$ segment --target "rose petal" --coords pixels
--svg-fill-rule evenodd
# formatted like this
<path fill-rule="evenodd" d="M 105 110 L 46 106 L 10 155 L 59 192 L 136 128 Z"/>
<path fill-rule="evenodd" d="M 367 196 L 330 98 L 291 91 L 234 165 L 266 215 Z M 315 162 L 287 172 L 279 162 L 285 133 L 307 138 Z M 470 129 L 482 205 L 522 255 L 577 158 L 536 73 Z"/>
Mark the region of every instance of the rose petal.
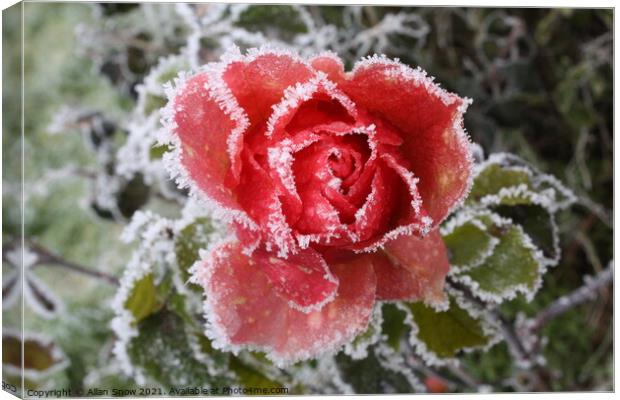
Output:
<path fill-rule="evenodd" d="M 379 299 L 388 300 L 422 299 L 431 304 L 443 304 L 446 298 L 443 289 L 445 278 L 449 269 L 449 262 L 446 248 L 437 228 L 421 239 L 414 235 L 402 236 L 387 243 L 375 256 L 375 270 L 378 282 L 377 295 Z M 388 265 L 382 257 L 386 257 L 391 262 L 392 266 Z M 402 270 L 408 271 L 409 275 Z"/>
<path fill-rule="evenodd" d="M 357 258 L 349 263 L 330 266 L 331 270 L 340 282 L 336 298 L 319 311 L 304 313 L 289 306 L 288 302 L 277 294 L 264 272 L 253 265 L 254 261 L 242 253 L 238 244 L 229 242 L 214 249 L 194 271 L 194 279 L 203 285 L 206 293 L 205 312 L 207 319 L 207 334 L 213 341 L 214 347 L 235 351 L 246 348 L 265 351 L 270 359 L 280 366 L 335 351 L 367 327 L 374 303 L 376 281 L 372 266 L 367 258 Z"/>
<path fill-rule="evenodd" d="M 179 87 L 174 94 L 169 105 L 173 126 L 172 130 L 180 141 L 178 150 L 181 163 L 187 172 L 188 176 L 205 195 L 216 202 L 218 206 L 244 214 L 233 193 L 230 186 L 231 169 L 234 161 L 239 159 L 240 144 L 235 141 L 229 143 L 232 136 L 244 130 L 246 122 L 242 110 L 237 110 L 240 114 L 233 113 L 218 102 L 218 96 L 213 89 L 219 85 L 214 82 L 215 77 L 207 73 L 201 73 L 190 78 Z M 231 160 L 231 149 L 233 153 Z"/>
<path fill-rule="evenodd" d="M 345 79 L 344 66 L 343 62 L 338 56 L 338 55 L 332 52 L 325 52 L 314 57 L 310 60 L 310 64 L 317 70 L 325 73 L 332 82 L 339 83 Z"/>
<path fill-rule="evenodd" d="M 403 267 L 398 263 L 393 263 L 383 250 L 379 250 L 371 254 L 373 261 L 374 270 L 377 277 L 377 300 L 390 301 L 412 301 L 419 300 L 422 296 L 423 291 L 421 285 L 422 282 L 415 277 L 409 270 Z"/>
<path fill-rule="evenodd" d="M 243 154 L 243 168 L 239 185 L 237 189 L 239 202 L 247 211 L 260 228 L 262 239 L 269 250 L 277 251 L 279 256 L 286 257 L 288 253 L 295 250 L 296 244 L 284 213 L 281 201 L 269 175 L 262 168 L 250 153 L 246 150 Z M 256 236 L 244 231 L 241 237 L 245 240 L 243 245 L 254 246 Z"/>
<path fill-rule="evenodd" d="M 389 241 L 401 236 L 416 235 L 421 236 L 428 232 L 432 221 L 422 207 L 422 202 L 417 191 L 417 178 L 402 165 L 400 164 L 401 160 L 395 154 L 385 151 L 381 156 L 381 163 L 378 169 L 384 171 L 385 179 L 389 183 L 385 186 L 390 189 L 381 196 L 381 201 L 385 204 L 381 207 L 374 204 L 371 208 L 365 205 L 358 213 L 368 213 L 371 219 L 376 217 L 374 210 L 388 210 L 389 214 L 385 215 L 383 221 L 388 215 L 390 219 L 386 222 L 375 222 L 374 226 L 382 227 L 384 234 L 376 235 L 368 240 L 359 242 L 346 247 L 359 253 L 364 252 L 373 252 Z M 385 171 L 391 172 L 388 175 Z"/>
<path fill-rule="evenodd" d="M 327 303 L 331 302 L 335 297 L 338 286 L 338 279 L 334 277 L 325 261 L 318 252 L 311 249 L 303 249 L 285 259 L 275 257 L 261 250 L 255 252 L 252 257 L 255 262 L 265 273 L 276 291 L 294 308 L 306 313 L 319 310 Z"/>
<path fill-rule="evenodd" d="M 389 229 L 391 214 L 394 212 L 393 207 L 396 202 L 395 195 L 399 184 L 397 176 L 394 172 L 383 167 L 379 167 L 376 171 L 371 184 L 371 190 L 363 206 L 359 208 L 355 215 L 355 221 L 352 229 L 358 236 L 360 241 L 364 242 L 381 230 Z"/>
<path fill-rule="evenodd" d="M 440 88 L 420 69 L 414 70 L 398 62 L 379 56 L 375 56 L 357 63 L 348 81 L 342 83 L 341 87 L 345 93 L 349 95 L 357 105 L 385 119 L 401 132 L 404 140 L 403 153 L 410 155 L 412 170 L 420 179 L 419 190 L 429 214 L 436 227 L 466 194 L 470 186 L 472 162 L 468 138 L 463 128 L 463 115 L 468 105 L 467 101 Z"/>
<path fill-rule="evenodd" d="M 311 127 L 316 129 L 316 125 L 323 123 L 332 123 L 336 121 L 342 121 L 346 123 L 353 123 L 357 113 L 355 105 L 334 83 L 328 80 L 325 74 L 318 73 L 314 77 L 306 82 L 297 84 L 289 87 L 284 91 L 281 101 L 273 106 L 273 111 L 269 117 L 265 134 L 267 137 L 284 135 L 282 130 L 289 125 L 293 125 L 295 130 L 300 130 Z"/>
<path fill-rule="evenodd" d="M 238 62 L 231 63 L 226 70 L 223 77 L 242 108 L 246 111 L 253 126 L 257 127 L 267 121 L 272 112 L 272 106 L 282 99 L 285 89 L 300 82 L 304 82 L 312 78 L 315 74 L 311 67 L 302 60 L 294 55 L 268 49 L 264 49 L 244 57 Z"/>

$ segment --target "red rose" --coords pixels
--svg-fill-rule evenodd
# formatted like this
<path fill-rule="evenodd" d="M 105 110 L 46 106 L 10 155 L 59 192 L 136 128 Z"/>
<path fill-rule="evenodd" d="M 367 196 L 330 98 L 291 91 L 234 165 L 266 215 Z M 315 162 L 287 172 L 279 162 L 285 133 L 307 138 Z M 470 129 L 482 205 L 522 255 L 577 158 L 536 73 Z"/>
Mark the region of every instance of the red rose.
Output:
<path fill-rule="evenodd" d="M 443 301 L 443 281 L 448 269 L 447 253 L 436 227 L 467 193 L 470 183 L 472 163 L 468 138 L 463 129 L 463 114 L 469 102 L 440 88 L 422 71 L 378 55 L 360 60 L 349 74 L 344 72 L 342 60 L 330 53 L 307 60 L 285 50 L 253 49 L 244 56 L 237 50 L 224 55 L 219 63 L 209 63 L 191 76 L 180 76 L 168 91 L 170 100 L 163 116 L 176 150 L 165 157 L 180 183 L 190 187 L 194 195 L 208 201 L 235 229 L 237 238 L 214 247 L 195 268 L 195 278 L 206 291 L 207 335 L 213 339 L 214 346 L 234 350 L 245 348 L 262 349 L 279 364 L 310 358 L 324 352 L 336 350 L 366 328 L 375 301 L 406 300 Z"/>

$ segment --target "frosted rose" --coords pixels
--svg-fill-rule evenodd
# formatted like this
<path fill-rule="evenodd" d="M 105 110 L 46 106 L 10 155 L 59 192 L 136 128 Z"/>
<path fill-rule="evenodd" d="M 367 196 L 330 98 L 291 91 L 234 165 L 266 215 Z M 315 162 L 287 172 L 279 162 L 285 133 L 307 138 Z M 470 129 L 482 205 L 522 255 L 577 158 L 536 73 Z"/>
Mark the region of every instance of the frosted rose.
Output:
<path fill-rule="evenodd" d="M 169 100 L 164 119 L 176 148 L 166 158 L 179 180 L 231 222 L 237 238 L 213 247 L 194 268 L 194 278 L 205 288 L 206 332 L 216 347 L 234 350 L 242 348 L 261 349 L 280 365 L 338 349 L 366 328 L 375 301 L 422 300 L 430 303 L 444 300 L 443 284 L 449 263 L 437 226 L 466 194 L 470 185 L 472 163 L 468 139 L 463 127 L 463 114 L 469 102 L 440 88 L 422 71 L 378 55 L 358 61 L 352 71 L 345 74 L 342 61 L 331 52 L 306 60 L 284 50 L 254 49 L 243 55 L 236 50 L 225 55 L 219 63 L 209 63 L 190 76 L 181 76 L 169 90 Z"/>

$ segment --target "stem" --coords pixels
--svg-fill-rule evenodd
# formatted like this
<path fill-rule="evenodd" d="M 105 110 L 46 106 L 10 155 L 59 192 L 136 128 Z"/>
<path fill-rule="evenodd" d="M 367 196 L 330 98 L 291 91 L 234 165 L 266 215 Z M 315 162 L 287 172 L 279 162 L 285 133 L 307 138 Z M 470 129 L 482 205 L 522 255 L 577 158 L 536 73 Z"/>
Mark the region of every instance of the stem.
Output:
<path fill-rule="evenodd" d="M 594 278 L 586 279 L 584 285 L 569 294 L 558 299 L 552 303 L 546 308 L 538 313 L 534 320 L 534 323 L 531 329 L 532 332 L 536 332 L 543 328 L 549 321 L 569 310 L 585 302 L 594 298 L 599 290 L 603 288 L 613 280 L 613 260 L 605 269 L 597 274 Z"/>
<path fill-rule="evenodd" d="M 37 255 L 37 260 L 33 266 L 44 265 L 60 267 L 88 276 L 102 280 L 112 285 L 116 286 L 120 285 L 118 278 L 100 271 L 95 270 L 65 259 L 61 256 L 56 254 L 40 245 L 34 242 L 29 239 L 25 239 L 26 246 Z M 4 256 L 8 251 L 14 248 L 18 245 L 18 240 L 14 240 L 3 246 L 3 261 L 11 262 Z"/>
<path fill-rule="evenodd" d="M 462 368 L 463 367 L 452 365 L 448 365 L 447 367 L 450 372 L 457 377 L 464 383 L 473 389 L 477 390 L 481 384 L 471 375 Z"/>

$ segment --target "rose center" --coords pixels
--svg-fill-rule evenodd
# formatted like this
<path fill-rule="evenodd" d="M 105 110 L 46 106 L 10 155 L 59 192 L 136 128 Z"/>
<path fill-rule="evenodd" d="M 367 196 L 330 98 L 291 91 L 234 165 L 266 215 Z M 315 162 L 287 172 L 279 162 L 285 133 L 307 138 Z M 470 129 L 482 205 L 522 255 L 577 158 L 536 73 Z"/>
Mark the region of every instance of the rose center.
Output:
<path fill-rule="evenodd" d="M 361 158 L 359 154 L 353 154 L 348 151 L 343 151 L 339 149 L 335 149 L 328 157 L 328 165 L 333 175 L 344 180 L 351 175 L 354 171 L 356 167 L 359 167 L 359 162 L 361 162 Z"/>

